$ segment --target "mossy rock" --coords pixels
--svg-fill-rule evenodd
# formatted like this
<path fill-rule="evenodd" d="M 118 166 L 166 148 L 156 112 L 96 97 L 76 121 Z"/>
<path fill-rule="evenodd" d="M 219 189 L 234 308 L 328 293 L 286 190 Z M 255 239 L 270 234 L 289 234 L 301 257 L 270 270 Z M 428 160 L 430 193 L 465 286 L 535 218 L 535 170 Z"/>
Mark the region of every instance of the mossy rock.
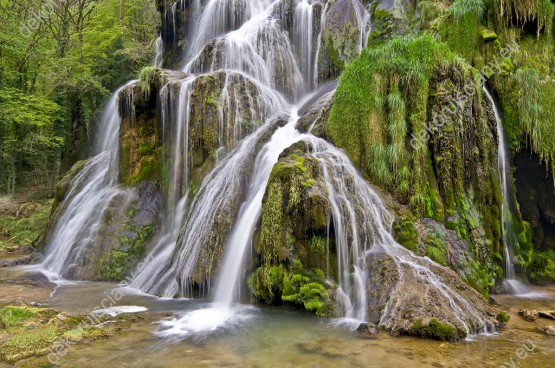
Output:
<path fill-rule="evenodd" d="M 492 42 L 498 39 L 498 37 L 496 33 L 492 30 L 486 29 L 482 29 L 480 33 L 482 38 L 484 41 L 485 42 Z"/>
<path fill-rule="evenodd" d="M 496 319 L 500 322 L 498 323 L 504 324 L 508 323 L 510 319 L 510 317 L 506 312 L 502 311 L 497 314 Z"/>
<path fill-rule="evenodd" d="M 420 320 L 414 322 L 410 329 L 410 334 L 414 336 L 438 340 L 449 341 L 454 341 L 461 338 L 465 338 L 467 336 L 461 336 L 460 332 L 456 328 L 449 324 L 443 323 L 437 319 L 433 318 L 427 323 Z"/>
<path fill-rule="evenodd" d="M 414 219 L 409 214 L 409 216 L 402 218 L 396 220 L 393 225 L 393 228 L 395 240 L 406 248 L 414 252 L 418 252 L 418 234 L 414 224 Z"/>
<path fill-rule="evenodd" d="M 544 285 L 555 285 L 555 251 L 550 250 L 548 251 L 540 252 L 538 251 L 534 252 L 530 266 L 528 270 L 529 280 L 537 284 Z"/>

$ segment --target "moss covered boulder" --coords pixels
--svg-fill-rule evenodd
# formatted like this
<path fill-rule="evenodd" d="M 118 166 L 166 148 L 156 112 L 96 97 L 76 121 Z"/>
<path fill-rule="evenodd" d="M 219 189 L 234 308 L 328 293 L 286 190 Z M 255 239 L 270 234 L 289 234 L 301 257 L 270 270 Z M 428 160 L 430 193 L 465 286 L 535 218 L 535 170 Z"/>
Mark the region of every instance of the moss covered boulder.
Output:
<path fill-rule="evenodd" d="M 273 168 L 263 201 L 262 214 L 260 222 L 260 230 L 255 240 L 255 246 L 257 257 L 254 261 L 254 271 L 249 278 L 249 285 L 255 297 L 268 303 L 283 301 L 294 303 L 323 316 L 333 315 L 334 309 L 331 302 L 333 286 L 326 281 L 326 274 L 334 274 L 336 265 L 335 251 L 328 253 L 328 245 L 327 236 L 330 212 L 327 196 L 327 190 L 320 177 L 318 161 L 307 153 L 307 143 L 300 142 L 283 151 L 278 163 Z"/>

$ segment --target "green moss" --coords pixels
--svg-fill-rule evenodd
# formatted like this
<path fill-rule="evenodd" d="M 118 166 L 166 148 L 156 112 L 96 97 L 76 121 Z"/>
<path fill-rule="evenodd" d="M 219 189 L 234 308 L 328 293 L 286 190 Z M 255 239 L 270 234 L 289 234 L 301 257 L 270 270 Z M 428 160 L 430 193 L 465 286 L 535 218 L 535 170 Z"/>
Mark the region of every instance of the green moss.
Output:
<path fill-rule="evenodd" d="M 496 318 L 500 323 L 505 324 L 510 320 L 510 317 L 506 312 L 502 311 L 497 314 Z"/>
<path fill-rule="evenodd" d="M 414 220 L 412 216 L 408 215 L 407 217 L 401 218 L 396 220 L 393 225 L 393 228 L 395 240 L 406 248 L 414 252 L 418 252 L 418 234 L 414 225 Z"/>
<path fill-rule="evenodd" d="M 293 274 L 290 278 L 286 277 L 283 280 L 283 290 L 281 298 L 284 301 L 291 302 L 295 304 L 301 305 L 307 310 L 313 311 L 319 315 L 325 315 L 329 314 L 330 305 L 329 304 L 331 290 L 326 286 L 324 273 L 320 270 L 316 269 L 308 270 L 304 270 L 299 261 L 294 267 Z"/>
<path fill-rule="evenodd" d="M 162 85 L 161 76 L 161 70 L 155 67 L 147 66 L 140 71 L 139 78 L 139 82 L 142 94 L 144 98 L 148 100 L 152 91 L 157 88 L 158 88 Z"/>
<path fill-rule="evenodd" d="M 443 37 L 449 45 L 451 49 L 465 57 L 468 61 L 472 62 L 477 51 L 478 47 L 479 35 L 478 30 L 485 8 L 483 0 L 456 0 L 450 8 L 453 20 L 443 31 Z"/>
<path fill-rule="evenodd" d="M 495 284 L 495 280 L 503 276 L 503 269 L 498 265 L 488 261 L 483 264 L 476 261 L 472 261 L 470 265 L 471 269 L 470 275 L 465 277 L 465 281 L 485 298 L 488 299 L 490 290 Z"/>
<path fill-rule="evenodd" d="M 31 209 L 29 214 L 18 217 L 8 216 L 0 216 L 0 235 L 7 237 L 4 245 L 7 247 L 31 246 L 35 246 L 37 242 L 44 234 L 50 216 L 53 200 L 49 200 L 41 203 L 27 203 L 21 206 L 23 207 L 27 206 Z"/>
<path fill-rule="evenodd" d="M 0 309 L 0 327 L 4 329 L 8 329 L 20 326 L 35 316 L 36 314 L 34 310 L 29 308 L 23 307 L 19 307 L 10 306 Z"/>
<path fill-rule="evenodd" d="M 497 40 L 498 36 L 497 35 L 494 31 L 487 29 L 482 29 L 480 33 L 484 42 L 492 42 L 496 40 Z"/>
<path fill-rule="evenodd" d="M 426 209 L 427 168 L 428 158 L 427 147 L 412 149 L 408 143 L 412 134 L 416 134 L 425 129 L 428 121 L 428 99 L 429 87 L 438 68 L 454 63 L 458 65 L 462 63 L 446 46 L 427 36 L 406 36 L 394 39 L 377 48 L 364 50 L 359 58 L 352 62 L 341 76 L 340 82 L 330 114 L 326 134 L 335 144 L 343 148 L 354 163 L 364 171 L 371 181 L 396 194 L 404 203 L 406 199 L 417 215 L 422 215 Z"/>
<path fill-rule="evenodd" d="M 268 267 L 264 266 L 260 267 L 247 278 L 247 283 L 253 295 L 257 300 L 261 300 L 268 304 L 272 303 L 277 295 L 280 295 L 283 287 L 283 280 L 286 275 L 283 265 L 278 265 L 280 266 Z"/>
<path fill-rule="evenodd" d="M 411 335 L 426 338 L 448 341 L 453 341 L 459 338 L 463 338 L 467 336 L 459 336 L 459 333 L 456 328 L 448 324 L 445 324 L 434 318 L 428 324 L 424 324 L 422 320 L 418 320 L 411 325 L 410 333 Z"/>
<path fill-rule="evenodd" d="M 330 295 L 333 291 L 326 285 L 324 273 L 318 269 L 304 269 L 300 261 L 296 261 L 286 269 L 284 265 L 270 267 L 264 266 L 260 267 L 248 277 L 248 285 L 253 295 L 257 300 L 261 300 L 268 304 L 275 302 L 277 298 L 296 305 L 301 306 L 305 309 L 313 312 L 322 317 L 331 316 L 335 310 L 335 306 L 330 300 Z"/>
<path fill-rule="evenodd" d="M 115 327 L 88 326 L 91 321 L 89 316 L 79 315 L 67 315 L 51 309 L 9 306 L 0 310 L 0 334 L 2 338 L 0 342 L 0 358 L 10 362 L 14 362 L 34 356 L 44 356 L 58 347 L 63 343 L 61 339 L 68 340 L 71 345 L 82 342 L 94 340 L 108 336 L 114 332 Z"/>
<path fill-rule="evenodd" d="M 0 356 L 9 361 L 13 361 L 33 356 L 46 354 L 49 350 L 57 337 L 57 330 L 55 326 L 47 326 L 47 327 L 20 333 L 2 344 L 0 350 Z"/>
<path fill-rule="evenodd" d="M 555 284 L 555 251 L 550 250 L 548 251 L 540 252 L 538 251 L 533 253 L 532 261 L 528 270 L 529 274 L 529 279 L 533 282 L 540 284 Z"/>
<path fill-rule="evenodd" d="M 426 246 L 426 256 L 443 266 L 447 266 L 447 246 L 445 238 L 445 233 L 438 227 L 436 227 L 431 229 L 427 229 L 427 234 L 425 242 Z"/>
<path fill-rule="evenodd" d="M 130 219 L 124 226 L 128 234 L 119 239 L 119 249 L 110 249 L 99 261 L 96 267 L 95 274 L 95 278 L 105 281 L 120 281 L 129 275 L 134 264 L 143 258 L 146 252 L 146 248 L 154 234 L 153 229 L 153 225 L 149 224 L 142 226 L 137 226 L 132 219 L 138 214 L 136 210 L 132 205 L 124 211 Z"/>

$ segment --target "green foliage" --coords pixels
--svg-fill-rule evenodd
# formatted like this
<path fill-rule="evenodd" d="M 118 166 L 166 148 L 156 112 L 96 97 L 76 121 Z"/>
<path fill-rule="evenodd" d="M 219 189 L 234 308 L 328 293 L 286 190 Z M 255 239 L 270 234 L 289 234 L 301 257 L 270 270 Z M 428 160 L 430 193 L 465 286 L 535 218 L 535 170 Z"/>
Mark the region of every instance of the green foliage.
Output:
<path fill-rule="evenodd" d="M 35 316 L 35 312 L 29 308 L 21 307 L 8 306 L 0 309 L 0 327 L 4 329 L 10 329 L 15 327 L 22 326 L 25 322 L 29 320 Z"/>
<path fill-rule="evenodd" d="M 119 248 L 111 250 L 101 258 L 96 268 L 95 277 L 104 281 L 120 281 L 127 277 L 133 265 L 144 257 L 146 252 L 146 248 L 154 235 L 153 226 L 150 224 L 139 226 L 134 222 L 134 218 L 137 214 L 136 210 L 131 206 L 125 210 L 126 214 L 130 220 L 124 226 L 127 234 L 119 239 Z"/>
<path fill-rule="evenodd" d="M 427 236 L 425 241 L 426 247 L 426 256 L 445 267 L 448 265 L 447 260 L 447 252 L 445 236 L 444 232 L 438 227 L 436 228 L 427 230 Z"/>
<path fill-rule="evenodd" d="M 94 131 L 98 129 L 95 124 L 110 91 L 133 77 L 141 67 L 150 63 L 153 53 L 153 46 L 159 16 L 152 0 L 82 0 L 65 2 L 54 12 L 49 12 L 43 1 L 36 0 L 0 1 L 0 22 L 3 26 L 0 32 L 0 127 L 0 193 L 14 194 L 16 188 L 40 184 L 52 188 L 63 170 L 69 169 L 74 162 L 88 155 Z M 28 25 L 36 21 L 36 30 Z M 37 21 L 37 14 L 44 15 Z"/>
<path fill-rule="evenodd" d="M 283 286 L 283 280 L 285 276 L 285 271 L 282 265 L 273 267 L 261 266 L 248 277 L 247 283 L 254 297 L 255 297 L 259 300 L 263 300 L 265 303 L 270 304 L 274 301 L 276 295 L 281 293 Z"/>
<path fill-rule="evenodd" d="M 471 273 L 464 279 L 467 283 L 486 298 L 489 298 L 489 289 L 495 285 L 495 280 L 503 276 L 503 269 L 498 265 L 488 262 L 483 265 L 476 261 L 472 261 L 471 266 Z"/>
<path fill-rule="evenodd" d="M 315 269 L 305 271 L 299 261 L 294 268 L 293 274 L 290 278 L 284 277 L 283 284 L 282 300 L 296 304 L 303 305 L 305 309 L 315 312 L 318 316 L 327 317 L 330 310 L 328 305 L 329 301 L 330 290 L 326 287 L 325 276 L 321 270 Z"/>
<path fill-rule="evenodd" d="M 532 261 L 528 269 L 529 273 L 529 279 L 534 282 L 540 284 L 555 284 L 555 251 L 550 250 L 541 252 L 539 251 L 533 253 Z"/>
<path fill-rule="evenodd" d="M 57 338 L 57 327 L 50 325 L 43 328 L 28 331 L 18 334 L 1 345 L 0 356 L 1 357 L 9 361 L 17 360 L 34 355 L 38 355 L 47 353 L 49 349 Z"/>
<path fill-rule="evenodd" d="M 425 129 L 428 119 L 427 112 L 428 96 L 430 81 L 438 67 L 451 63 L 459 63 L 455 55 L 449 51 L 446 45 L 438 43 L 430 36 L 407 36 L 394 39 L 377 48 L 363 50 L 361 56 L 348 65 L 341 78 L 329 119 L 327 134 L 335 144 L 343 148 L 356 165 L 363 169 L 373 182 L 395 193 L 402 199 L 408 199 L 418 215 L 422 214 L 426 207 L 425 190 L 427 154 L 425 148 L 411 150 L 409 143 L 411 133 L 417 134 L 421 130 Z"/>
<path fill-rule="evenodd" d="M 0 183 L 0 190 L 10 194 L 14 193 L 20 176 L 28 177 L 31 183 L 42 184 L 52 187 L 58 179 L 58 167 L 54 164 L 59 161 L 59 157 L 64 140 L 57 132 L 57 127 L 60 123 L 60 108 L 56 103 L 37 94 L 26 94 L 15 88 L 2 88 L 0 92 L 0 147 L 1 158 L 0 171 L 2 179 Z"/>
<path fill-rule="evenodd" d="M 412 326 L 410 331 L 411 335 L 420 337 L 433 339 L 447 341 L 453 341 L 460 337 L 464 338 L 465 336 L 459 336 L 459 333 L 456 328 L 448 324 L 444 324 L 435 318 L 432 318 L 428 324 L 424 324 L 422 320 L 418 320 L 414 322 Z"/>
<path fill-rule="evenodd" d="M 460 22 L 466 17 L 481 18 L 485 9 L 484 0 L 455 0 L 451 7 L 451 11 L 453 15 L 456 22 Z"/>
<path fill-rule="evenodd" d="M 304 307 L 304 309 L 315 312 L 317 316 L 326 317 L 333 315 L 335 309 L 330 300 L 330 296 L 331 290 L 328 288 L 323 271 L 316 269 L 312 269 L 308 270 L 304 269 L 300 261 L 295 261 L 288 272 L 284 265 L 274 266 L 269 267 L 265 265 L 261 266 L 249 276 L 247 282 L 250 289 L 256 299 L 261 300 L 270 305 L 278 296 L 283 301 L 295 304 Z"/>
<path fill-rule="evenodd" d="M 502 311 L 497 314 L 496 318 L 500 323 L 505 324 L 510 321 L 510 317 L 506 312 Z"/>
<path fill-rule="evenodd" d="M 159 87 L 160 79 L 160 69 L 151 66 L 147 66 L 140 71 L 139 76 L 141 91 L 144 97 L 147 101 L 150 97 L 150 94 L 153 87 Z"/>
<path fill-rule="evenodd" d="M 413 216 L 409 215 L 406 217 L 397 219 L 393 224 L 393 228 L 395 239 L 398 243 L 402 245 L 406 248 L 414 252 L 418 252 L 418 234 L 414 225 L 414 221 Z"/>
<path fill-rule="evenodd" d="M 41 204 L 37 203 L 22 205 L 24 206 L 28 206 L 32 208 L 32 212 L 28 215 L 18 217 L 10 216 L 0 216 L 0 234 L 7 237 L 6 244 L 8 246 L 15 246 L 34 245 L 36 241 L 43 235 L 50 216 L 51 206 L 53 201 L 51 200 Z"/>

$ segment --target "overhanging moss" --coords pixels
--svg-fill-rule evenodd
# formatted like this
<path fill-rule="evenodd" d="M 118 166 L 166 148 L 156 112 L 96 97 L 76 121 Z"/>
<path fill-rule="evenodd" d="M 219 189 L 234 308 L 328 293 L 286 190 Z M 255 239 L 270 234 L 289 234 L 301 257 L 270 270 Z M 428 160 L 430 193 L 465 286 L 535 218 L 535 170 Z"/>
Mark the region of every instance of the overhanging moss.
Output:
<path fill-rule="evenodd" d="M 326 135 L 338 146 L 344 149 L 369 180 L 396 196 L 403 204 L 407 204 L 417 218 L 430 217 L 447 224 L 461 238 L 469 242 L 475 258 L 485 265 L 498 260 L 493 257 L 502 247 L 500 212 L 501 202 L 496 151 L 488 150 L 483 147 L 496 147 L 495 122 L 492 106 L 484 98 L 476 80 L 479 72 L 449 50 L 448 45 L 440 43 L 428 36 L 400 37 L 374 49 L 364 51 L 360 57 L 348 66 L 341 79 L 330 114 Z M 440 264 L 447 265 L 445 245 L 433 241 L 427 254 Z M 419 139 L 420 144 L 411 144 L 415 137 L 420 137 L 424 132 L 424 139 Z M 441 126 L 433 127 L 435 121 L 441 121 Z M 487 281 L 496 275 L 491 271 Z"/>

